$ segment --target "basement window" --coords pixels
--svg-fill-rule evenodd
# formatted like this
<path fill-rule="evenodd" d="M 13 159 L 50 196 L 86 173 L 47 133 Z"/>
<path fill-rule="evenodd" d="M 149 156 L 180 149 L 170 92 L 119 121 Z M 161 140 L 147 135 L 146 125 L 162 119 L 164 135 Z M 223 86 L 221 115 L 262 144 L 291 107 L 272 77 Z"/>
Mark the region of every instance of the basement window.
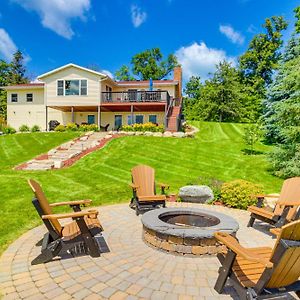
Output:
<path fill-rule="evenodd" d="M 14 93 L 12 94 L 11 95 L 11 102 L 18 102 L 18 94 Z"/>
<path fill-rule="evenodd" d="M 26 101 L 29 102 L 33 102 L 33 94 L 32 93 L 28 93 L 27 95 L 26 93 Z"/>
<path fill-rule="evenodd" d="M 149 122 L 154 123 L 152 124 L 157 124 L 157 115 L 149 115 Z"/>

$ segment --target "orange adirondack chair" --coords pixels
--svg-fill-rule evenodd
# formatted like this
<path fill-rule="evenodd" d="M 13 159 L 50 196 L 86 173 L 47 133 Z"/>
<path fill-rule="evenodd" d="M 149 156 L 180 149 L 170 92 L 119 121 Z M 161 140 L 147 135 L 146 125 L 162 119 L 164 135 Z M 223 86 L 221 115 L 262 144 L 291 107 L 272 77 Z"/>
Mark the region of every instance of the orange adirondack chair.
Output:
<path fill-rule="evenodd" d="M 294 177 L 284 181 L 279 198 L 276 203 L 274 210 L 272 211 L 262 207 L 263 201 L 265 197 L 268 197 L 268 195 L 261 195 L 257 196 L 258 198 L 257 206 L 251 206 L 247 208 L 251 213 L 250 219 L 247 227 L 252 227 L 256 218 L 260 220 L 268 223 L 276 227 L 280 227 L 287 223 L 300 218 L 300 214 L 300 177 Z"/>
<path fill-rule="evenodd" d="M 217 240 L 227 246 L 228 250 L 227 254 L 217 254 L 222 265 L 219 271 L 219 275 L 215 285 L 215 290 L 221 294 L 228 277 L 239 295 L 239 299 L 245 300 L 264 299 L 277 296 L 284 296 L 285 293 L 294 291 L 300 297 L 300 220 L 298 220 L 283 226 L 278 236 L 277 240 L 273 249 L 268 247 L 254 248 L 243 248 L 235 238 L 226 233 L 220 232 L 214 233 Z"/>
<path fill-rule="evenodd" d="M 32 201 L 33 204 L 48 230 L 43 239 L 37 244 L 42 246 L 40 255 L 32 261 L 32 264 L 36 264 L 49 262 L 56 256 L 71 255 L 75 256 L 83 253 L 95 257 L 100 256 L 100 245 L 103 244 L 103 238 L 101 232 L 103 229 L 97 217 L 98 211 L 95 210 L 81 211 L 80 206 L 90 204 L 92 200 L 82 200 L 54 203 L 49 203 L 40 185 L 35 181 L 31 179 L 27 181 L 35 196 Z M 53 214 L 52 207 L 69 205 L 75 212 L 59 214 Z M 67 224 L 63 225 L 58 221 L 66 218 L 71 218 L 74 220 Z"/>
<path fill-rule="evenodd" d="M 161 190 L 161 195 L 156 195 L 155 173 L 154 169 L 148 166 L 144 165 L 138 165 L 131 170 L 132 178 L 132 182 L 130 185 L 133 191 L 133 196 L 130 203 L 130 208 L 135 208 L 137 216 L 142 211 L 156 208 L 160 206 L 165 207 L 165 203 L 166 199 L 165 191 L 169 186 L 165 184 L 160 184 Z"/>

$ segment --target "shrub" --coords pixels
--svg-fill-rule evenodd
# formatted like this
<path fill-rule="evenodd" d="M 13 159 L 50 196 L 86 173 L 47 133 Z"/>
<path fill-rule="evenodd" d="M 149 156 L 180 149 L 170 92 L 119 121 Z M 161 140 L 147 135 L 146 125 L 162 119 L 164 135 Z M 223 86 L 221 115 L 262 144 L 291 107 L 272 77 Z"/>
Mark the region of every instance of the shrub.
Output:
<path fill-rule="evenodd" d="M 86 124 L 84 125 L 80 125 L 79 130 L 84 132 L 93 131 L 99 131 L 99 129 L 97 125 L 95 124 Z"/>
<path fill-rule="evenodd" d="M 78 126 L 74 123 L 68 123 L 66 126 L 66 130 L 69 131 L 77 131 L 78 130 Z"/>
<path fill-rule="evenodd" d="M 259 124 L 251 124 L 244 128 L 244 135 L 243 137 L 246 145 L 250 147 L 250 154 L 254 154 L 255 153 L 254 149 L 254 145 L 260 140 L 262 136 L 262 132 L 260 128 Z"/>
<path fill-rule="evenodd" d="M 66 131 L 66 127 L 65 126 L 60 124 L 61 125 L 56 126 L 54 130 L 55 131 L 59 132 L 63 132 Z"/>
<path fill-rule="evenodd" d="M 6 125 L 6 121 L 4 117 L 2 116 L 0 116 L 0 131 L 3 131 L 3 129 Z"/>
<path fill-rule="evenodd" d="M 242 209 L 247 209 L 251 205 L 255 205 L 257 201 L 256 195 L 261 194 L 263 191 L 261 186 L 250 182 L 245 180 L 238 179 L 233 181 L 229 182 L 223 184 L 221 190 L 221 199 L 224 204 L 230 207 Z"/>
<path fill-rule="evenodd" d="M 24 124 L 20 126 L 19 129 L 20 132 L 29 132 L 30 130 L 29 126 L 25 124 Z"/>
<path fill-rule="evenodd" d="M 147 132 L 145 131 L 154 132 L 164 132 L 164 128 L 163 125 L 157 125 L 149 122 L 149 123 L 140 124 L 126 125 L 122 126 L 121 130 L 126 131 L 136 131 Z"/>
<path fill-rule="evenodd" d="M 38 125 L 34 125 L 31 129 L 31 132 L 37 132 L 41 131 L 40 127 Z"/>
<path fill-rule="evenodd" d="M 3 129 L 3 133 L 6 134 L 12 134 L 16 133 L 16 131 L 13 127 L 9 126 L 5 126 Z"/>

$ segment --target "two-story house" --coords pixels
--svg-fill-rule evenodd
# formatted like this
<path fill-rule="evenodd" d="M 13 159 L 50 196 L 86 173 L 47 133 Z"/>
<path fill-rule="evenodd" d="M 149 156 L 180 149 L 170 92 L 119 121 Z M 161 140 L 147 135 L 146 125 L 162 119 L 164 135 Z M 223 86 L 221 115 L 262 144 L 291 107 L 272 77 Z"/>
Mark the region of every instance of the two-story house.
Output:
<path fill-rule="evenodd" d="M 7 121 L 9 125 L 17 129 L 24 124 L 29 126 L 38 125 L 43 130 L 49 130 L 49 121 L 56 120 L 64 125 L 71 122 L 79 124 L 96 124 L 100 127 L 109 124 L 109 130 L 118 129 L 123 125 L 128 125 L 136 123 L 145 123 L 150 122 L 165 125 L 165 128 L 171 131 L 177 131 L 180 123 L 182 90 L 182 76 L 181 67 L 175 67 L 173 80 L 133 81 L 115 81 L 105 74 L 73 64 L 69 64 L 38 76 L 39 83 L 22 84 L 4 87 L 7 91 Z"/>

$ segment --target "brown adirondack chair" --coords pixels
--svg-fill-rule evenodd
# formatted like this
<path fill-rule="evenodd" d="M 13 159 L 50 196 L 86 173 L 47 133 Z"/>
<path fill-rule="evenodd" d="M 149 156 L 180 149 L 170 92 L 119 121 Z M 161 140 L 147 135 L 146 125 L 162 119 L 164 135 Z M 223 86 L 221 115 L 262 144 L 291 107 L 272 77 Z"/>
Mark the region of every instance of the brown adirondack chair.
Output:
<path fill-rule="evenodd" d="M 161 190 L 161 195 L 156 195 L 155 173 L 154 169 L 148 166 L 144 165 L 138 165 L 131 170 L 132 178 L 132 182 L 130 185 L 133 191 L 133 196 L 130 203 L 130 207 L 135 208 L 137 216 L 141 211 L 150 210 L 161 206 L 165 207 L 165 203 L 166 199 L 165 191 L 169 186 L 165 184 L 160 184 Z"/>
<path fill-rule="evenodd" d="M 258 198 L 257 206 L 251 206 L 247 208 L 251 213 L 249 222 L 247 227 L 252 227 L 256 218 L 264 222 L 266 222 L 276 227 L 280 227 L 287 223 L 300 218 L 300 209 L 299 211 L 300 204 L 300 177 L 296 177 L 285 180 L 282 186 L 281 192 L 273 211 L 262 207 L 264 198 L 269 196 L 267 195 L 261 195 L 257 196 Z"/>
<path fill-rule="evenodd" d="M 37 245 L 42 245 L 41 254 L 32 261 L 33 264 L 45 263 L 51 261 L 54 257 L 68 255 L 76 256 L 77 255 L 88 254 L 93 257 L 99 257 L 100 253 L 101 243 L 103 246 L 103 239 L 101 232 L 103 229 L 97 217 L 98 211 L 95 210 L 81 211 L 80 205 L 87 205 L 91 203 L 91 200 L 82 200 L 54 203 L 49 204 L 49 203 L 40 185 L 35 181 L 31 179 L 28 182 L 35 196 L 32 201 L 32 202 L 48 231 Z M 75 212 L 59 214 L 53 214 L 52 207 L 69 205 L 73 210 Z M 73 222 L 63 225 L 58 221 L 66 218 L 72 218 Z"/>
<path fill-rule="evenodd" d="M 215 290 L 221 294 L 227 279 L 229 277 L 241 300 L 264 299 L 268 296 L 286 296 L 286 293 L 294 291 L 300 297 L 300 220 L 298 220 L 283 226 L 281 231 L 273 248 L 264 247 L 258 248 L 243 248 L 236 239 L 227 233 L 219 232 L 215 233 L 216 239 L 227 246 L 228 250 L 227 254 L 217 254 L 222 265 L 219 271 L 219 275 L 215 285 Z"/>

